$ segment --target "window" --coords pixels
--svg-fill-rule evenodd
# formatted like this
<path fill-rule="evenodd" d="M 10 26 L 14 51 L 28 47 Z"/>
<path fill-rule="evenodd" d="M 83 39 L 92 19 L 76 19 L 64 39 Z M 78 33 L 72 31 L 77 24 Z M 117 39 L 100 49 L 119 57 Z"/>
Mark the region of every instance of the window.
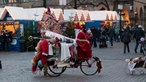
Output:
<path fill-rule="evenodd" d="M 8 2 L 7 0 L 0 0 L 0 4 L 4 4 Z"/>
<path fill-rule="evenodd" d="M 0 4 L 4 4 L 4 0 L 0 0 Z"/>

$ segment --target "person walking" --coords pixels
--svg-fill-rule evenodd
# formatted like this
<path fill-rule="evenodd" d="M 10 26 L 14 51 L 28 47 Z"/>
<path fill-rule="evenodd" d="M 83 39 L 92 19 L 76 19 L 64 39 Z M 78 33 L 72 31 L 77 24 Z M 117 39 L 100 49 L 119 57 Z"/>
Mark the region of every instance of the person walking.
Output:
<path fill-rule="evenodd" d="M 0 36 L 1 38 L 0 43 L 1 41 L 2 50 L 5 51 L 6 50 L 5 45 L 6 47 L 6 37 L 5 30 L 2 30 L 2 32 Z"/>
<path fill-rule="evenodd" d="M 128 28 L 127 28 L 125 29 L 124 30 L 124 31 L 121 36 L 121 39 L 124 44 L 124 55 L 126 52 L 126 46 L 127 48 L 128 54 L 130 52 L 129 45 L 129 44 L 131 41 L 131 35 Z"/>
<path fill-rule="evenodd" d="M 11 47 L 12 37 L 12 32 L 8 30 L 5 30 L 5 41 L 6 45 L 5 43 L 6 51 L 10 51 Z"/>
<path fill-rule="evenodd" d="M 145 37 L 145 35 L 144 30 L 143 30 L 141 25 L 138 25 L 135 29 L 133 37 L 136 39 L 136 43 L 134 51 L 135 51 L 136 54 L 137 52 L 137 47 L 138 49 L 140 39 Z M 140 48 L 140 53 L 142 53 L 142 45 Z"/>
<path fill-rule="evenodd" d="M 97 46 L 96 39 L 97 35 L 97 31 L 94 26 L 92 28 L 91 26 L 91 31 L 93 36 L 92 37 L 92 43 L 91 43 L 95 49 Z"/>
<path fill-rule="evenodd" d="M 109 34 L 109 40 L 112 48 L 113 44 L 113 41 L 115 33 L 114 28 L 113 27 L 109 27 L 108 36 Z"/>
<path fill-rule="evenodd" d="M 48 70 L 47 62 L 48 56 L 47 58 L 48 52 L 48 50 L 49 46 L 48 48 L 49 44 L 46 38 L 45 32 L 42 32 L 41 34 L 41 38 L 37 45 L 36 49 L 37 53 L 32 60 L 32 72 L 35 73 L 36 71 L 38 59 L 39 61 L 40 59 L 44 67 L 43 69 L 44 71 L 44 76 L 48 75 L 47 74 L 47 68 Z"/>
<path fill-rule="evenodd" d="M 118 27 L 114 27 L 115 34 L 114 38 L 116 42 L 117 42 L 121 41 L 119 39 L 119 28 Z"/>

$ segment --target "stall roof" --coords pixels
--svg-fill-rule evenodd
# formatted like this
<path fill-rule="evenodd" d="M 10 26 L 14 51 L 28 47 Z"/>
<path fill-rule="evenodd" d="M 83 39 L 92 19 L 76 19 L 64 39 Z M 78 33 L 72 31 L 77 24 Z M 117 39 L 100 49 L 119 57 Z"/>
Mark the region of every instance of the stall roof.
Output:
<path fill-rule="evenodd" d="M 5 16 L 7 12 L 9 13 L 13 20 L 33 20 L 40 21 L 42 18 L 43 14 L 45 10 L 45 8 L 31 8 L 25 9 L 21 7 L 15 7 L 9 6 L 5 6 L 2 10 L 2 14 L 1 12 L 0 17 L 1 21 Z"/>
<path fill-rule="evenodd" d="M 28 9 L 24 9 L 25 13 L 27 13 L 28 19 L 28 20 L 32 20 L 39 21 L 42 19 L 43 15 L 43 13 L 47 10 L 44 8 L 30 8 Z"/>
<path fill-rule="evenodd" d="M 64 15 L 65 21 L 69 21 L 74 18 L 74 17 L 76 10 L 74 9 L 64 9 Z"/>
<path fill-rule="evenodd" d="M 62 9 L 58 8 L 59 9 L 53 9 L 54 12 L 57 20 L 58 20 L 60 13 L 61 11 L 62 13 Z"/>
<path fill-rule="evenodd" d="M 27 13 L 23 11 L 25 10 L 21 7 L 17 7 L 5 6 L 2 11 L 1 16 L 0 14 L 0 19 L 3 19 L 8 11 L 8 13 L 9 13 L 13 20 L 17 20 L 17 19 L 21 20 L 25 20 L 28 19 Z"/>
<path fill-rule="evenodd" d="M 1 15 L 3 8 L 0 8 L 0 15 Z"/>
<path fill-rule="evenodd" d="M 5 8 L 0 8 L 0 20 L 4 20 L 3 19 L 8 11 L 8 13 L 9 13 L 13 20 L 31 20 L 40 21 L 42 18 L 43 14 L 46 10 L 46 8 L 28 8 L 26 9 L 21 7 L 7 6 L 3 7 Z M 82 14 L 84 14 L 85 21 L 87 21 L 87 17 L 88 17 L 88 21 L 90 17 L 90 21 L 95 21 L 93 20 L 102 21 L 106 21 L 108 19 L 110 21 L 115 21 L 119 20 L 120 17 L 119 16 L 117 12 L 115 11 L 92 11 L 84 10 L 68 9 L 64 9 L 63 13 L 64 21 L 70 21 L 71 19 L 74 20 L 75 13 L 77 13 L 79 19 L 80 21 L 81 15 Z M 54 14 L 57 20 L 58 20 L 59 16 L 62 11 L 62 9 L 57 8 L 59 9 L 50 8 L 52 14 L 53 11 L 54 13 Z M 123 18 L 122 19 L 123 21 Z"/>

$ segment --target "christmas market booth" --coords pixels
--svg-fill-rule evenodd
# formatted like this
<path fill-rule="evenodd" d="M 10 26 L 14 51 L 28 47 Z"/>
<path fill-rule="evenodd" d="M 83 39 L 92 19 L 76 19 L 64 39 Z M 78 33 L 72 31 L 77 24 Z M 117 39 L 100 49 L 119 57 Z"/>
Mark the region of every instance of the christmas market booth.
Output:
<path fill-rule="evenodd" d="M 64 21 L 71 21 L 75 23 L 79 23 L 81 25 L 85 25 L 86 29 L 93 27 L 95 27 L 97 29 L 101 27 L 109 25 L 110 26 L 115 25 L 119 23 L 119 16 L 117 12 L 115 11 L 92 11 L 84 10 L 68 9 L 64 9 Z"/>
<path fill-rule="evenodd" d="M 11 42 L 8 43 L 8 47 L 7 45 L 2 45 L 6 43 L 2 43 L 2 41 L 0 47 L 1 50 L 5 50 L 7 49 L 9 51 L 25 51 L 27 47 L 28 46 L 24 43 L 26 43 L 26 39 L 25 35 L 31 35 L 31 34 L 36 32 L 37 21 L 39 19 L 40 21 L 42 17 L 41 17 L 44 11 L 44 8 L 32 9 L 25 9 L 21 7 L 17 7 L 5 6 L 2 10 L 0 16 L 0 35 L 3 35 L 5 31 L 7 31 L 11 32 L 11 37 L 12 35 L 11 40 L 12 38 Z M 1 40 L 5 40 L 5 39 L 1 37 Z"/>
<path fill-rule="evenodd" d="M 91 11 L 90 10 L 89 15 L 88 14 L 86 20 L 89 20 L 85 22 L 87 23 L 84 24 L 86 24 L 86 28 L 96 27 L 95 28 L 97 29 L 108 25 L 111 26 L 117 24 L 118 24 L 118 17 L 119 19 L 117 12 L 115 11 Z"/>

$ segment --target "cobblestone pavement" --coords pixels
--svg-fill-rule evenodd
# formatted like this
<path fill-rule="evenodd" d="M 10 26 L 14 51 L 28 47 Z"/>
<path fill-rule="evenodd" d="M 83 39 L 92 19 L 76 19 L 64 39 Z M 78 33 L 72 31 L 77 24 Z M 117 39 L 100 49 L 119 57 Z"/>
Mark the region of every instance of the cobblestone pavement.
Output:
<path fill-rule="evenodd" d="M 0 82 L 146 82 L 146 73 L 144 74 L 140 74 L 130 75 L 127 69 L 127 64 L 125 61 L 125 59 L 142 55 L 142 54 L 139 53 L 135 54 L 133 49 L 135 45 L 133 41 L 131 44 L 130 42 L 130 48 L 131 52 L 126 54 L 123 54 L 123 44 L 121 43 L 114 43 L 114 45 L 113 47 L 103 48 L 104 49 L 98 48 L 93 48 L 92 50 L 93 54 L 101 58 L 102 60 L 103 68 L 100 74 L 98 74 L 91 76 L 87 76 L 82 73 L 79 68 L 68 68 L 61 76 L 57 77 L 45 77 L 42 75 L 38 75 L 40 74 L 33 75 L 31 72 L 31 60 L 33 57 L 33 53 L 35 52 L 0 52 L 0 60 L 2 61 L 2 65 L 3 67 L 0 71 Z"/>

